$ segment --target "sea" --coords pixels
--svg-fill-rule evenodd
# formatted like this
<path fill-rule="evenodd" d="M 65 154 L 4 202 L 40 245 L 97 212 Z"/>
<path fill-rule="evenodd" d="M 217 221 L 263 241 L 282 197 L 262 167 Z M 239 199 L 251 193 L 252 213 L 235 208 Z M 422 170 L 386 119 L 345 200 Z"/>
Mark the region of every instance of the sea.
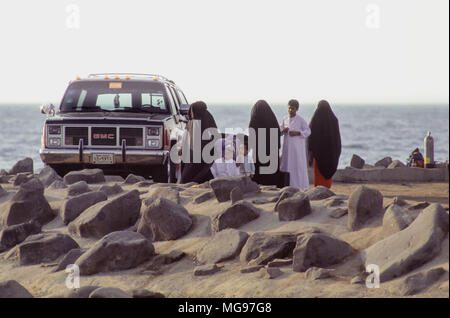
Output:
<path fill-rule="evenodd" d="M 342 145 L 342 150 L 338 168 L 349 166 L 352 155 L 356 154 L 363 158 L 367 164 L 373 165 L 377 161 L 388 156 L 406 163 L 410 153 L 417 147 L 423 154 L 424 148 L 424 138 L 429 130 L 434 140 L 434 155 L 435 161 L 444 162 L 449 160 L 449 105 L 362 105 L 332 105 L 333 110 L 339 121 Z M 40 113 L 40 104 L 0 104 L 0 169 L 8 170 L 19 160 L 28 157 L 33 158 L 35 173 L 44 167 L 39 155 L 43 125 L 46 116 Z M 249 123 L 252 104 L 209 104 L 208 109 L 213 115 L 220 130 L 224 131 L 232 129 L 245 131 Z M 309 122 L 317 105 L 301 105 L 298 114 Z M 272 108 L 280 122 L 287 113 L 287 105 L 273 104 Z"/>

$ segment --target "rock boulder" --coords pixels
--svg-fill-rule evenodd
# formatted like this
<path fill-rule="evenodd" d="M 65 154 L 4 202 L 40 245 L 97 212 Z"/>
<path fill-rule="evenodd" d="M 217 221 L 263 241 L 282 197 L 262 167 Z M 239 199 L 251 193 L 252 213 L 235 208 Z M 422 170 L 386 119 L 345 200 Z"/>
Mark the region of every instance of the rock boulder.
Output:
<path fill-rule="evenodd" d="M 240 254 L 240 261 L 243 263 L 250 263 L 257 265 L 266 265 L 271 261 L 275 259 L 279 259 L 291 257 L 296 244 L 296 235 L 283 233 L 277 234 L 273 234 L 262 232 L 256 232 L 249 237 Z"/>
<path fill-rule="evenodd" d="M 22 184 L 19 190 L 6 205 L 3 220 L 3 226 L 9 226 L 24 223 L 35 220 L 42 225 L 52 220 L 55 216 L 48 202 L 44 196 L 44 188 L 41 182 L 36 177 L 26 183 Z"/>
<path fill-rule="evenodd" d="M 362 256 L 365 265 L 374 264 L 378 265 L 380 270 L 380 281 L 383 282 L 399 277 L 423 265 L 435 257 L 441 251 L 441 244 L 446 235 L 448 235 L 449 225 L 449 217 L 444 208 L 438 204 L 432 204 L 421 213 L 407 228 L 376 243 L 363 251 Z"/>
<path fill-rule="evenodd" d="M 184 207 L 164 198 L 160 198 L 144 209 L 138 228 L 138 232 L 145 236 L 150 238 L 154 241 L 160 241 L 175 240 L 185 235 L 190 229 L 192 225 L 192 221 L 188 212 Z"/>
<path fill-rule="evenodd" d="M 78 171 L 74 171 L 70 172 L 64 176 L 64 183 L 68 185 L 81 181 L 84 181 L 89 184 L 100 183 L 105 182 L 105 177 L 102 169 L 85 169 L 84 170 Z"/>
<path fill-rule="evenodd" d="M 258 209 L 254 207 L 251 203 L 244 201 L 240 201 L 227 208 L 226 208 L 218 213 L 212 217 L 211 224 L 211 228 L 213 232 L 218 232 L 227 228 L 238 228 L 259 217 L 259 213 Z"/>
<path fill-rule="evenodd" d="M 300 192 L 289 198 L 282 201 L 278 206 L 278 215 L 280 221 L 291 221 L 303 218 L 305 216 L 311 213 L 311 209 L 310 202 L 308 196 L 304 193 Z"/>
<path fill-rule="evenodd" d="M 293 270 L 297 272 L 303 272 L 312 267 L 327 267 L 340 262 L 353 253 L 353 248 L 346 242 L 324 233 L 306 233 L 299 236 L 296 243 L 296 246 L 293 252 Z"/>
<path fill-rule="evenodd" d="M 149 260 L 154 254 L 155 250 L 151 241 L 143 236 L 139 233 L 128 231 L 116 231 L 105 236 L 97 242 L 74 263 L 79 266 L 81 275 L 89 275 L 101 272 L 109 271 L 122 270 L 133 268 Z"/>
<path fill-rule="evenodd" d="M 100 202 L 90 207 L 79 215 L 75 220 L 70 223 L 68 228 L 71 233 L 84 237 L 90 237 L 99 238 L 109 233 L 126 229 L 134 225 L 137 221 L 140 215 L 141 202 L 138 190 L 132 190 L 107 201 Z"/>
<path fill-rule="evenodd" d="M 10 169 L 9 174 L 12 175 L 20 173 L 32 173 L 34 172 L 33 165 L 33 160 L 30 158 L 28 157 L 24 159 L 19 161 Z"/>
<path fill-rule="evenodd" d="M 224 202 L 230 200 L 230 196 L 231 192 L 235 187 L 239 187 L 241 189 L 243 194 L 253 192 L 259 191 L 259 186 L 248 177 L 244 176 L 231 176 L 229 177 L 223 177 L 217 178 L 210 180 L 209 184 L 213 191 L 216 197 L 219 202 Z"/>
<path fill-rule="evenodd" d="M 372 218 L 381 215 L 383 211 L 383 196 L 378 190 L 369 188 L 364 186 L 358 186 L 355 191 L 352 192 L 349 198 L 348 205 L 348 220 L 347 225 L 348 229 L 352 231 L 359 230 L 366 223 Z"/>
<path fill-rule="evenodd" d="M 202 248 L 197 255 L 197 260 L 202 263 L 218 263 L 227 260 L 232 259 L 237 256 L 238 256 L 242 248 L 246 242 L 249 236 L 247 233 L 233 229 L 225 229 L 215 234 Z"/>
<path fill-rule="evenodd" d="M 30 265 L 51 262 L 55 260 L 62 255 L 75 248 L 79 248 L 78 244 L 69 236 L 61 233 L 43 233 L 30 236 L 23 242 L 15 247 L 15 251 L 14 252 L 18 258 L 21 265 Z"/>
<path fill-rule="evenodd" d="M 106 201 L 107 197 L 105 193 L 100 191 L 89 192 L 76 196 L 65 201 L 62 205 L 60 215 L 63 221 L 66 225 L 74 220 L 83 212 L 88 208 L 94 205 L 99 202 Z"/>

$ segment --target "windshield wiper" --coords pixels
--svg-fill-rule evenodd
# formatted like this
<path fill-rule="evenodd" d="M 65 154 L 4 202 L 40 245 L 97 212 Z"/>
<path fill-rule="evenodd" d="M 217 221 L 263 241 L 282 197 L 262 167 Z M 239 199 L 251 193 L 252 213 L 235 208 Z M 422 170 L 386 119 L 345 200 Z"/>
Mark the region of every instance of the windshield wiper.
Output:
<path fill-rule="evenodd" d="M 90 107 L 83 107 L 79 108 L 77 107 L 73 107 L 70 109 L 71 111 L 80 112 L 111 112 L 110 110 L 104 109 L 100 107 L 96 106 L 97 107 L 88 106 Z"/>
<path fill-rule="evenodd" d="M 149 113 L 154 114 L 161 113 L 160 111 L 156 111 L 148 109 L 140 108 L 126 108 L 124 109 L 116 109 L 112 111 L 117 112 L 124 112 L 141 113 Z M 160 110 L 159 108 L 158 110 Z"/>

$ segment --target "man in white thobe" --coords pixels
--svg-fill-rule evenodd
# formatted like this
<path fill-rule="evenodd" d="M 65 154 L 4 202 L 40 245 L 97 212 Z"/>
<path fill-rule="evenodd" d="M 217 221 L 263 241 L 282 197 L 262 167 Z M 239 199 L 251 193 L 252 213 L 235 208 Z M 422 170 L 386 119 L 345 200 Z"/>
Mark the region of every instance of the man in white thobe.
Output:
<path fill-rule="evenodd" d="M 215 149 L 216 153 L 220 154 L 221 156 L 214 161 L 210 169 L 212 174 L 215 178 L 227 176 L 239 176 L 240 172 L 239 168 L 234 159 L 234 154 L 235 150 L 231 140 L 227 138 L 225 139 L 220 139 L 215 142 Z M 222 157 L 223 150 L 224 152 Z"/>
<path fill-rule="evenodd" d="M 309 126 L 305 120 L 300 116 L 296 114 L 299 108 L 299 103 L 295 100 L 290 100 L 288 106 L 288 115 L 284 117 L 280 127 L 281 132 L 284 137 L 280 170 L 285 172 L 289 172 L 290 176 L 290 186 L 303 190 L 307 190 L 309 187 L 309 182 L 307 166 L 306 149 L 306 139 L 311 133 Z"/>

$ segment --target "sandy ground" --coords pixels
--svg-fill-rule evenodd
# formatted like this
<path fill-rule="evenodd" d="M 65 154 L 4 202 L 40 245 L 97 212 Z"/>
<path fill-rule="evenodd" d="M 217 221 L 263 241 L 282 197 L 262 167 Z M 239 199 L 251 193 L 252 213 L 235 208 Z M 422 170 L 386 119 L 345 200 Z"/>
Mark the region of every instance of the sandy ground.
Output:
<path fill-rule="evenodd" d="M 307 280 L 304 273 L 292 272 L 292 266 L 281 267 L 283 275 L 275 279 L 265 279 L 258 273 L 241 274 L 239 270 L 247 264 L 240 264 L 239 258 L 222 263 L 223 269 L 214 275 L 198 277 L 193 275 L 193 270 L 196 265 L 195 255 L 210 237 L 210 217 L 220 209 L 229 206 L 230 202 L 218 203 L 215 198 L 200 204 L 193 204 L 190 199 L 208 189 L 189 188 L 181 192 L 182 203 L 193 217 L 194 225 L 188 234 L 178 240 L 154 243 L 157 254 L 164 254 L 174 250 L 181 250 L 188 254 L 182 260 L 163 267 L 161 271 L 152 273 L 144 272 L 149 262 L 129 270 L 104 273 L 81 277 L 81 286 L 96 285 L 107 287 L 117 287 L 127 291 L 137 288 L 143 288 L 162 293 L 168 297 L 225 297 L 359 297 L 401 297 L 398 291 L 398 286 L 404 277 L 381 284 L 380 288 L 370 289 L 363 284 L 350 284 L 351 279 L 363 270 L 359 255 L 355 254 L 336 266 L 330 267 L 335 270 L 332 278 L 313 281 Z M 322 201 L 311 201 L 312 213 L 300 220 L 285 222 L 279 221 L 277 214 L 273 211 L 275 203 L 256 205 L 260 210 L 261 214 L 259 218 L 239 228 L 249 233 L 264 231 L 271 232 L 294 232 L 313 226 L 318 228 L 350 243 L 355 249 L 360 251 L 382 238 L 380 218 L 362 230 L 354 232 L 347 231 L 347 215 L 335 220 L 329 216 L 330 211 L 325 208 Z M 68 291 L 65 285 L 67 275 L 64 271 L 50 273 L 59 260 L 53 264 L 21 266 L 14 262 L 3 259 L 4 253 L 0 257 L 0 281 L 14 279 L 24 286 L 36 297 L 61 297 Z M 426 201 L 439 203 L 448 209 L 449 203 L 449 185 L 445 183 L 433 183 L 417 184 L 413 183 L 383 184 L 378 183 L 365 185 L 380 190 L 383 195 L 385 204 L 397 195 L 411 203 Z M 449 235 L 443 241 L 440 254 L 431 261 L 409 273 L 411 274 L 437 267 L 443 267 L 447 271 L 436 284 L 412 297 L 449 297 L 448 277 L 449 263 Z M 57 211 L 66 196 L 66 190 L 47 190 L 45 194 L 53 209 Z M 359 184 L 337 183 L 332 185 L 332 190 L 337 194 L 349 195 Z M 55 231 L 68 234 L 67 228 L 58 217 L 44 227 L 42 231 Z M 260 193 L 244 197 L 250 201 L 256 198 L 272 198 L 279 192 L 265 189 Z M 16 190 L 12 185 L 1 185 L 10 193 L 0 199 L 0 217 L 2 212 L 2 203 L 11 198 Z M 90 247 L 97 240 L 74 237 L 81 247 Z M 124 190 L 137 189 L 144 192 L 149 189 L 121 184 Z M 94 190 L 101 185 L 90 185 Z M 146 199 L 145 192 L 140 198 Z"/>

